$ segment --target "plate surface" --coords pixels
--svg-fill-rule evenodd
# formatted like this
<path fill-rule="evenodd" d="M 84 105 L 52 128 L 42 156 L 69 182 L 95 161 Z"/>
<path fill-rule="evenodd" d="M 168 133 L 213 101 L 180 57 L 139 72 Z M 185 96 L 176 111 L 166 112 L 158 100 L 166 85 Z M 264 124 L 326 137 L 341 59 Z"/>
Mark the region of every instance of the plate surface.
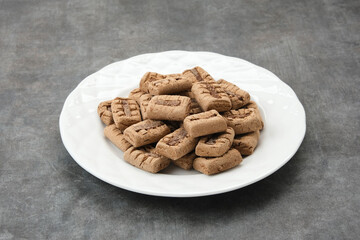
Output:
<path fill-rule="evenodd" d="M 300 146 L 305 134 L 306 126 L 305 111 L 293 90 L 272 73 L 265 69 L 241 59 L 208 52 L 169 51 L 141 55 L 111 64 L 84 79 L 70 94 L 65 101 L 59 120 L 61 137 L 66 148 L 75 161 L 88 172 L 107 183 L 132 191 L 149 195 L 179 197 L 189 197 L 211 195 L 235 190 L 261 180 L 277 170 L 290 160 Z M 143 74 L 148 71 L 158 72 L 164 74 L 181 72 L 195 66 L 201 66 L 213 76 L 216 80 L 222 78 L 235 84 L 250 93 L 252 99 L 258 103 L 266 126 L 261 133 L 259 144 L 253 155 L 244 158 L 243 162 L 237 167 L 217 175 L 207 176 L 199 173 L 194 170 L 188 171 L 172 166 L 157 174 L 152 174 L 136 168 L 127 163 L 123 159 L 123 153 L 109 142 L 103 135 L 104 126 L 97 115 L 97 107 L 100 102 L 114 98 L 118 96 L 126 97 L 132 89 L 138 87 L 139 81 Z"/>

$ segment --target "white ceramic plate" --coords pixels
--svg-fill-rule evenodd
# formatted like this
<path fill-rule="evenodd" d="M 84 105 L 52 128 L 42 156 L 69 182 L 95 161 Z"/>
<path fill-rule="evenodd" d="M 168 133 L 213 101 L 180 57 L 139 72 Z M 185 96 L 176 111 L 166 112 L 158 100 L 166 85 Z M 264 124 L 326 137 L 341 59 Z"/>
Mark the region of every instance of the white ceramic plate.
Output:
<path fill-rule="evenodd" d="M 136 192 L 151 195 L 177 197 L 187 197 L 211 195 L 235 190 L 261 180 L 277 170 L 290 160 L 299 147 L 304 137 L 306 128 L 305 111 L 293 90 L 272 73 L 265 69 L 241 59 L 208 52 L 170 51 L 140 55 L 111 64 L 84 79 L 71 93 L 65 101 L 59 120 L 61 137 L 66 148 L 75 161 L 88 172 L 100 179 L 115 186 Z M 136 168 L 127 163 L 123 159 L 123 153 L 109 142 L 103 135 L 104 126 L 97 115 L 97 106 L 102 101 L 114 98 L 118 96 L 126 97 L 132 89 L 138 87 L 139 81 L 145 72 L 150 71 L 167 74 L 180 72 L 195 66 L 201 66 L 216 79 L 223 78 L 237 85 L 251 94 L 252 99 L 258 103 L 265 123 L 265 128 L 261 133 L 260 142 L 253 155 L 244 158 L 243 162 L 237 167 L 217 175 L 209 176 L 201 174 L 194 170 L 188 171 L 172 166 L 157 174 L 152 174 Z"/>

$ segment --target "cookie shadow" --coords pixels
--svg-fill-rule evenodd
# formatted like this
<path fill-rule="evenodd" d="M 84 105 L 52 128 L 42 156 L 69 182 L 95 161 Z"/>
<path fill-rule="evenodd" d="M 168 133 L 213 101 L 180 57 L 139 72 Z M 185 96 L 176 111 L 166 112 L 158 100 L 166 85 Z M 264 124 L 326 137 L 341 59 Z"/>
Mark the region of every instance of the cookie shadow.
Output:
<path fill-rule="evenodd" d="M 86 172 L 69 156 L 59 162 L 68 162 L 62 167 L 71 169 L 62 172 L 63 177 L 68 181 L 76 201 L 85 197 L 89 205 L 93 205 L 100 208 L 102 212 L 107 213 L 115 218 L 123 211 L 132 211 L 136 209 L 149 209 L 181 215 L 186 218 L 200 214 L 229 214 L 235 211 L 245 212 L 249 212 L 264 208 L 267 205 L 279 199 L 296 184 L 299 174 L 305 163 L 304 159 L 306 154 L 300 148 L 290 161 L 277 171 L 263 180 L 240 189 L 225 193 L 210 196 L 183 198 L 175 198 L 150 196 L 129 191 L 108 184 Z"/>

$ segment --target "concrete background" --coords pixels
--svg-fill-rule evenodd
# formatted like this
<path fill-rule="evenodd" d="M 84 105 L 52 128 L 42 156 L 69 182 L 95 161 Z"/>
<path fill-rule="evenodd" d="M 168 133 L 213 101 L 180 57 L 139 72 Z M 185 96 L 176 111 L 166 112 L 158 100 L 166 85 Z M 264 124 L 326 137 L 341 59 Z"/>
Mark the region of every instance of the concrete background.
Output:
<path fill-rule="evenodd" d="M 360 232 L 360 161 L 359 157 L 360 103 L 359 95 L 360 83 L 360 1 L 323 0 L 319 1 L 310 0 L 290 1 L 285 0 L 225 1 L 42 1 L 0 0 L 0 235 L 0 239 L 215 239 L 358 239 Z M 210 51 L 245 59 L 272 71 L 293 88 L 305 108 L 307 115 L 307 132 L 302 146 L 289 163 L 266 179 L 245 188 L 221 195 L 199 198 L 177 199 L 147 196 L 116 188 L 97 179 L 79 167 L 66 151 L 59 136 L 58 119 L 62 106 L 67 96 L 83 78 L 110 63 L 143 53 L 163 51 L 172 49 Z"/>

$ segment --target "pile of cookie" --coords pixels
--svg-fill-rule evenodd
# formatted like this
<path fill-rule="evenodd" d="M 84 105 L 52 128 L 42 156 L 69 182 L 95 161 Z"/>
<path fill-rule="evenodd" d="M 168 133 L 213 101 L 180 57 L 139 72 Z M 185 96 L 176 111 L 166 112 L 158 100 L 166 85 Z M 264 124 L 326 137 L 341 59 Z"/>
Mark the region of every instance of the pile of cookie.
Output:
<path fill-rule="evenodd" d="M 98 107 L 98 113 L 103 123 L 107 125 L 104 130 L 104 134 L 110 141 L 124 152 L 124 159 L 134 166 L 149 172 L 156 173 L 167 167 L 171 162 L 180 167 L 187 170 L 193 168 L 200 172 L 209 175 L 219 173 L 239 165 L 242 160 L 242 155 L 251 155 L 256 148 L 260 135 L 260 131 L 264 126 L 259 110 L 255 102 L 251 101 L 249 93 L 241 89 L 235 85 L 223 79 L 216 81 L 202 67 L 196 67 L 177 74 L 171 74 L 165 75 L 153 72 L 147 72 L 140 81 L 139 87 L 130 92 L 128 98 L 118 97 L 112 100 L 101 102 Z"/>

